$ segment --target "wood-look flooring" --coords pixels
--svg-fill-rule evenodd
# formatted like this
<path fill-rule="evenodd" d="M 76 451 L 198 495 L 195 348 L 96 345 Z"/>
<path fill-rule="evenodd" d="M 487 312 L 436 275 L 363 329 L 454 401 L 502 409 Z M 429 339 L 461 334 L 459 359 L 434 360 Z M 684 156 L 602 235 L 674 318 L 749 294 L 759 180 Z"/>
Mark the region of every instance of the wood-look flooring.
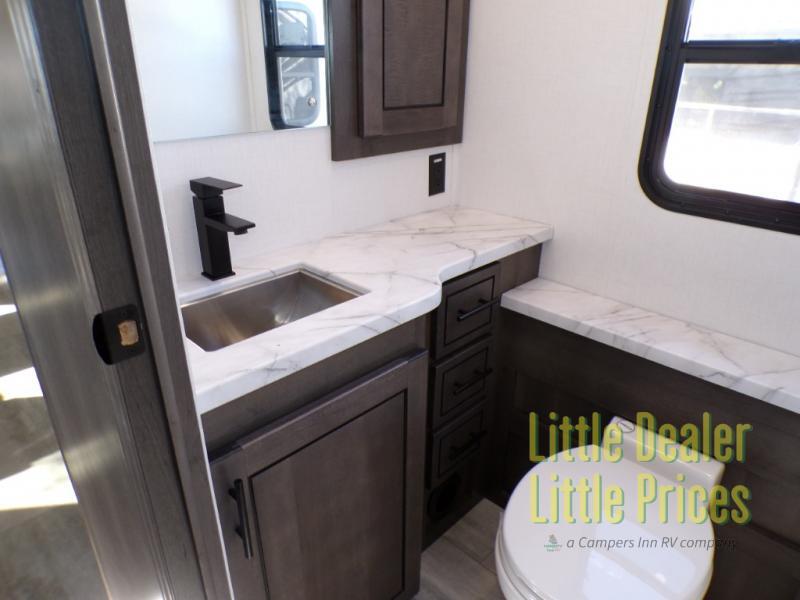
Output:
<path fill-rule="evenodd" d="M 422 560 L 421 589 L 415 600 L 504 600 L 495 572 L 494 551 L 495 538 L 502 513 L 499 507 L 485 499 L 445 534 L 424 552 Z"/>
<path fill-rule="evenodd" d="M 37 495 L 38 490 L 70 483 L 47 479 L 49 474 L 64 470 L 43 468 L 43 463 L 51 467 L 61 462 L 58 446 L 44 399 L 40 397 L 1 397 L 5 386 L 0 385 L 0 492 L 5 491 L 0 500 L 0 597 L 4 600 L 99 600 L 107 597 L 79 507 L 73 502 L 55 506 L 47 505 Z M 0 315 L 0 379 L 30 368 L 32 364 L 16 311 Z M 6 306 L 14 304 L 7 287 L 0 279 L 0 305 Z M 20 486 L 26 486 L 23 494 Z"/>

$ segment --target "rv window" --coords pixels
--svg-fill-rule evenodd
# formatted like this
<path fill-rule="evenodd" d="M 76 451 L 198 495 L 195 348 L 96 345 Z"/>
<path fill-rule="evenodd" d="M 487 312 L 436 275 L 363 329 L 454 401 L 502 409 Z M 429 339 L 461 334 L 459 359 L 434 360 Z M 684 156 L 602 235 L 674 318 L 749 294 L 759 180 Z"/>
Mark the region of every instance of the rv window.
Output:
<path fill-rule="evenodd" d="M 670 210 L 793 233 L 800 233 L 800 1 L 790 0 L 670 0 L 640 164 L 640 178 L 644 189 L 654 202 Z"/>

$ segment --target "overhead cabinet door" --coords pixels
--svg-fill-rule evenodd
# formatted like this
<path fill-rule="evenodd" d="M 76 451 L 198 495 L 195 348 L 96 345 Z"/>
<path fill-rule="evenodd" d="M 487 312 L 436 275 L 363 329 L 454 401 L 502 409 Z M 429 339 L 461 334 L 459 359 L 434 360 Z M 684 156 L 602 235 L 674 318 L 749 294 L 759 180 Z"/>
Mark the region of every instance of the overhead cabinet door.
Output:
<path fill-rule="evenodd" d="M 330 4 L 331 46 L 332 147 L 334 161 L 459 143 L 462 139 L 469 0 L 340 0 Z"/>
<path fill-rule="evenodd" d="M 365 137 L 402 134 L 451 128 L 458 124 L 462 59 L 465 39 L 462 34 L 466 13 L 465 0 L 368 0 L 362 3 L 362 132 Z"/>

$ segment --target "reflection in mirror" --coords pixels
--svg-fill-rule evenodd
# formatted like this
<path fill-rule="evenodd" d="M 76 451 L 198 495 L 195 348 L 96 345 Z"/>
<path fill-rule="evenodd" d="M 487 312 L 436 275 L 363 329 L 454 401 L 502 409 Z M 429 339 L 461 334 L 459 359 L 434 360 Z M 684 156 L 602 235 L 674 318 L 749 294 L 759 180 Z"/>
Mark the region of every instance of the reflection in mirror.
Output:
<path fill-rule="evenodd" d="M 154 142 L 263 131 L 325 126 L 329 123 L 328 107 L 325 0 L 169 0 L 161 2 L 150 0 L 126 0 L 149 131 Z"/>

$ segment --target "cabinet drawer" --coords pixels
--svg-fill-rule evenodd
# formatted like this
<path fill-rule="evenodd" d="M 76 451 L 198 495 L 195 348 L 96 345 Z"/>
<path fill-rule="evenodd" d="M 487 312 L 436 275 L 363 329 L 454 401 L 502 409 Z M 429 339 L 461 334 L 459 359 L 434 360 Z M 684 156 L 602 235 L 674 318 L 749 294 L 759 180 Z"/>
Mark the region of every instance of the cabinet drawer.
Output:
<path fill-rule="evenodd" d="M 483 441 L 487 433 L 487 425 L 486 404 L 484 403 L 470 411 L 451 425 L 432 435 L 431 453 L 431 471 L 429 475 L 429 486 L 434 487 L 459 465 L 479 452 L 483 445 Z"/>
<path fill-rule="evenodd" d="M 495 366 L 494 351 L 492 345 L 492 338 L 488 336 L 434 367 L 433 372 L 433 396 L 432 401 L 431 428 L 435 430 L 448 421 L 453 419 L 467 408 L 481 401 L 488 395 Z"/>
<path fill-rule="evenodd" d="M 491 332 L 497 313 L 500 268 L 498 264 L 494 264 L 456 280 L 445 284 L 443 290 L 443 301 L 437 313 L 437 357 L 442 357 Z"/>

